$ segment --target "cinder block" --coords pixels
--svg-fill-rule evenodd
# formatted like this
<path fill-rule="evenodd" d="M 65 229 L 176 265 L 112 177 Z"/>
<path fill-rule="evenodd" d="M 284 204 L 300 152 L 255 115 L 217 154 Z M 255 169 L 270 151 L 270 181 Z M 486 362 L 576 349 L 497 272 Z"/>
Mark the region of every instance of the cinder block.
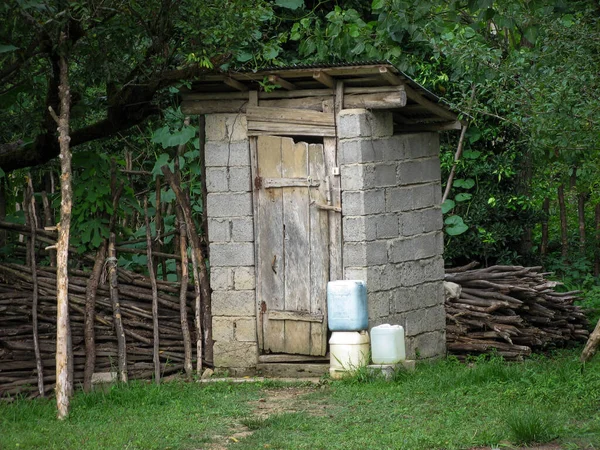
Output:
<path fill-rule="evenodd" d="M 369 319 L 373 318 L 385 318 L 389 317 L 390 311 L 390 297 L 391 293 L 388 291 L 381 291 L 377 292 L 370 292 L 369 294 L 367 306 L 368 306 L 368 311 Z"/>
<path fill-rule="evenodd" d="M 379 239 L 390 238 L 394 238 L 398 237 L 399 233 L 399 223 L 397 214 L 381 214 L 383 215 L 370 216 L 375 223 L 376 233 L 376 238 Z"/>
<path fill-rule="evenodd" d="M 339 143 L 339 152 L 338 156 L 339 162 L 342 165 L 371 162 L 376 160 L 375 152 L 375 148 L 370 138 L 365 139 L 359 138 L 360 139 L 346 140 L 341 140 Z"/>
<path fill-rule="evenodd" d="M 229 242 L 231 239 L 230 227 L 231 228 L 229 219 L 220 219 L 208 218 L 208 234 L 210 242 Z"/>
<path fill-rule="evenodd" d="M 234 288 L 233 277 L 233 269 L 225 267 L 210 267 L 210 285 L 213 291 L 217 291 L 222 290 L 222 291 L 231 290 Z"/>
<path fill-rule="evenodd" d="M 215 342 L 230 342 L 234 340 L 234 322 L 231 317 L 215 316 L 213 314 L 212 323 L 212 336 Z"/>
<path fill-rule="evenodd" d="M 439 305 L 430 308 L 422 309 L 417 309 L 405 313 L 406 321 L 406 328 L 405 330 L 406 336 L 413 336 L 427 332 L 439 330 L 444 330 L 446 325 L 446 317 L 444 305 Z"/>
<path fill-rule="evenodd" d="M 405 187 L 386 188 L 386 211 L 391 212 L 403 212 L 413 210 L 428 208 L 439 205 L 441 198 L 441 185 L 438 183 L 428 183 L 430 184 L 413 185 Z"/>
<path fill-rule="evenodd" d="M 223 167 L 207 167 L 206 172 L 206 176 L 207 192 L 211 193 L 216 192 L 224 192 L 228 191 L 228 181 L 227 168 Z"/>
<path fill-rule="evenodd" d="M 412 159 L 439 156 L 439 134 L 436 132 L 431 132 L 429 133 L 422 133 L 406 134 L 402 135 L 405 142 L 406 156 L 407 158 Z"/>
<path fill-rule="evenodd" d="M 254 239 L 254 225 L 252 217 L 243 217 L 239 218 L 235 218 L 231 219 L 232 225 L 232 239 L 237 242 L 252 242 Z"/>
<path fill-rule="evenodd" d="M 206 139 L 208 141 L 220 141 L 233 142 L 247 140 L 247 124 L 246 115 L 239 113 L 241 114 L 210 114 L 206 115 L 205 129 Z"/>
<path fill-rule="evenodd" d="M 440 181 L 441 177 L 441 169 L 439 160 L 436 156 L 435 158 L 431 158 L 407 161 L 403 162 L 398 165 L 398 174 L 397 185 L 405 185 Z"/>
<path fill-rule="evenodd" d="M 236 290 L 251 290 L 255 289 L 256 280 L 255 277 L 255 271 L 254 267 L 238 267 L 234 269 L 234 286 Z"/>
<path fill-rule="evenodd" d="M 249 290 L 247 291 L 214 291 L 212 294 L 212 312 L 214 316 L 242 316 L 255 317 L 255 294 L 254 290 Z"/>
<path fill-rule="evenodd" d="M 386 208 L 385 193 L 384 189 L 374 189 L 376 190 L 360 191 L 346 191 L 342 192 L 342 214 L 345 216 L 355 216 L 372 214 L 376 214 L 384 212 Z"/>
<path fill-rule="evenodd" d="M 407 349 L 407 358 L 414 359 L 425 359 L 441 357 L 445 356 L 446 352 L 446 337 L 445 330 L 440 330 L 419 335 L 406 340 Z"/>
<path fill-rule="evenodd" d="M 373 289 L 389 290 L 394 289 L 402 285 L 402 272 L 403 270 L 402 265 L 394 264 L 388 264 L 373 273 L 374 277 L 370 277 L 374 280 L 372 281 Z"/>
<path fill-rule="evenodd" d="M 247 141 L 234 142 L 220 141 L 207 141 L 205 148 L 205 163 L 207 167 L 242 166 L 250 166 L 250 161 L 249 142 Z"/>
<path fill-rule="evenodd" d="M 368 286 L 369 280 L 368 273 L 370 269 L 365 267 L 348 267 L 344 269 L 344 280 L 361 280 L 365 281 Z"/>
<path fill-rule="evenodd" d="M 253 243 L 210 243 L 210 261 L 212 267 L 222 266 L 226 267 L 231 266 L 254 266 L 254 247 Z"/>
<path fill-rule="evenodd" d="M 437 255 L 441 255 L 443 251 L 443 238 L 441 232 L 432 233 L 405 238 L 395 239 L 391 244 L 389 254 L 390 261 L 395 263 L 423 259 L 432 257 Z"/>
<path fill-rule="evenodd" d="M 361 164 L 354 164 L 352 165 L 342 165 L 340 169 L 341 173 L 341 187 L 343 191 L 357 191 L 365 188 L 365 165 Z"/>
<path fill-rule="evenodd" d="M 251 171 L 249 166 L 243 166 L 241 167 L 231 167 L 229 170 L 229 190 L 233 192 L 251 192 Z"/>
<path fill-rule="evenodd" d="M 236 341 L 245 342 L 257 342 L 257 335 L 256 318 L 241 318 L 235 320 L 234 325 L 234 333 Z"/>
<path fill-rule="evenodd" d="M 423 283 L 442 280 L 444 276 L 444 272 L 443 259 L 439 256 L 431 258 L 415 261 L 409 261 L 402 264 L 401 279 L 402 286 L 412 286 Z"/>
<path fill-rule="evenodd" d="M 217 218 L 218 217 L 247 216 L 252 216 L 252 197 L 251 193 L 209 193 L 207 196 L 207 212 L 209 217 Z"/>
<path fill-rule="evenodd" d="M 400 214 L 400 231 L 401 235 L 406 236 L 442 230 L 443 226 L 443 217 L 440 208 L 436 207 L 418 211 L 414 211 L 408 214 Z"/>
<path fill-rule="evenodd" d="M 339 112 L 337 119 L 338 132 L 340 139 L 345 139 L 359 137 L 365 137 L 370 136 L 374 137 L 391 136 L 393 133 L 393 118 L 391 112 L 383 111 L 368 111 L 364 109 L 346 109 Z"/>
<path fill-rule="evenodd" d="M 393 306 L 390 308 L 396 313 L 404 313 L 413 310 L 423 308 L 429 308 L 435 306 L 444 304 L 443 289 L 443 283 L 439 281 L 429 283 L 421 284 L 412 287 L 395 289 L 393 292 L 392 302 Z"/>
<path fill-rule="evenodd" d="M 343 218 L 343 238 L 344 242 L 353 242 L 370 241 L 376 239 L 376 220 L 377 216 L 352 216 Z"/>
<path fill-rule="evenodd" d="M 214 365 L 218 368 L 249 368 L 256 367 L 258 360 L 258 348 L 256 342 L 241 342 L 237 341 L 227 342 L 221 342 L 217 341 L 214 345 Z"/>
<path fill-rule="evenodd" d="M 374 161 L 401 161 L 406 159 L 406 139 L 401 135 L 392 136 L 378 139 L 372 139 L 372 143 L 374 155 Z"/>
<path fill-rule="evenodd" d="M 385 264 L 387 261 L 387 241 L 371 241 L 367 242 L 345 243 L 343 247 L 343 261 L 345 267 L 367 266 Z"/>

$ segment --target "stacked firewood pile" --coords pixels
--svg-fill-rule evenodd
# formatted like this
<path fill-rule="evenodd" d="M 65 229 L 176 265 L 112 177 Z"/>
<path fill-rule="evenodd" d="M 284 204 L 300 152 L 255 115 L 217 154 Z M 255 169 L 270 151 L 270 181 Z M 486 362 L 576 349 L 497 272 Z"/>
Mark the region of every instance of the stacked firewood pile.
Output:
<path fill-rule="evenodd" d="M 494 266 L 482 269 L 469 270 L 472 265 L 463 268 L 446 270 L 445 281 L 459 285 L 446 284 L 447 347 L 449 352 L 463 359 L 469 354 L 474 355 L 495 351 L 508 360 L 517 360 L 532 353 L 554 346 L 563 346 L 571 342 L 580 341 L 585 342 L 588 337 L 588 321 L 581 309 L 573 304 L 579 292 L 558 293 L 553 289 L 561 283 L 547 280 L 540 267 Z"/>
<path fill-rule="evenodd" d="M 20 392 L 36 395 L 37 387 L 36 358 L 34 352 L 32 317 L 32 300 L 33 284 L 30 266 L 0 263 L 0 396 L 12 395 Z M 118 273 L 120 310 L 126 341 L 128 379 L 147 379 L 153 377 L 153 338 L 152 291 L 150 278 L 119 268 Z M 158 280 L 158 313 L 160 337 L 160 362 L 163 375 L 183 370 L 184 344 L 180 319 L 179 284 Z M 37 311 L 39 343 L 44 375 L 44 390 L 48 393 L 54 389 L 55 376 L 56 328 L 56 268 L 37 266 L 37 280 L 39 295 Z M 102 279 L 97 289 L 95 315 L 96 353 L 95 372 L 117 372 L 118 349 L 108 282 Z M 72 333 L 74 384 L 77 388 L 82 382 L 85 358 L 84 326 L 85 293 L 90 273 L 71 269 L 69 280 L 70 322 Z M 193 305 L 195 297 L 193 287 L 187 293 L 189 329 L 194 340 L 193 312 L 189 306 Z"/>

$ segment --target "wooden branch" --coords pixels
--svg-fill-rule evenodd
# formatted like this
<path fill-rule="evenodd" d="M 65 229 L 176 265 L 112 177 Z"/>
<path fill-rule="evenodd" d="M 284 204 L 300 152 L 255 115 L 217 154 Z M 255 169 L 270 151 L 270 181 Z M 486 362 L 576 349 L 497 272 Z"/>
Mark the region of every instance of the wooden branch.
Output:
<path fill-rule="evenodd" d="M 159 341 L 158 304 L 158 292 L 152 254 L 152 238 L 150 228 L 150 222 L 148 214 L 148 205 L 147 196 L 144 199 L 144 213 L 146 229 L 147 245 L 147 253 L 148 269 L 152 287 L 152 306 L 153 328 L 153 351 L 154 373 L 154 380 L 156 384 L 160 384 L 160 370 L 159 347 Z"/>
<path fill-rule="evenodd" d="M 109 240 L 107 265 L 108 264 L 109 281 L 110 295 L 113 313 L 114 330 L 116 335 L 118 346 L 118 369 L 120 382 L 128 383 L 127 360 L 127 354 L 125 333 L 122 322 L 121 308 L 119 298 L 119 292 L 117 272 L 117 259 L 115 247 L 116 236 L 114 232 L 111 232 Z"/>

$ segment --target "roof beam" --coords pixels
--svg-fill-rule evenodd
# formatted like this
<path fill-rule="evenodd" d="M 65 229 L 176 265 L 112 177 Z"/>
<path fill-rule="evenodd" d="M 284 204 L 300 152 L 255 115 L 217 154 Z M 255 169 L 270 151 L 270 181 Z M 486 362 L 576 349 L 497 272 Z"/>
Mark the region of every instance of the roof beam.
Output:
<path fill-rule="evenodd" d="M 289 91 L 298 89 L 297 88 L 297 86 L 290 82 L 276 75 L 269 75 L 268 78 L 271 83 L 276 84 Z"/>
<path fill-rule="evenodd" d="M 237 80 L 234 79 L 230 77 L 226 77 L 223 81 L 226 85 L 231 87 L 239 91 L 244 92 L 248 91 L 249 89 L 246 85 Z"/>
<path fill-rule="evenodd" d="M 313 74 L 313 79 L 330 88 L 333 89 L 335 88 L 335 80 L 331 76 L 324 72 L 320 71 L 315 71 Z"/>
<path fill-rule="evenodd" d="M 388 68 L 384 66 L 380 66 L 379 68 L 379 72 L 382 78 L 388 82 L 390 84 L 394 86 L 397 86 L 405 84 L 398 76 L 388 70 Z"/>
<path fill-rule="evenodd" d="M 461 129 L 462 125 L 460 121 L 456 121 L 440 123 L 428 123 L 418 124 L 401 124 L 403 125 L 396 124 L 394 127 L 394 131 L 403 132 L 414 132 L 435 131 L 456 130 Z"/>

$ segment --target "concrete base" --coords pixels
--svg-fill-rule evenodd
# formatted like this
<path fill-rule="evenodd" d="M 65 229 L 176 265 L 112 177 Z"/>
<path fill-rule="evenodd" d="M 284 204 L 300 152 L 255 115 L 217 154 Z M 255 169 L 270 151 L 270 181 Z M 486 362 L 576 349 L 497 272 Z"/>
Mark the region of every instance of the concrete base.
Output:
<path fill-rule="evenodd" d="M 374 375 L 381 375 L 387 380 L 393 379 L 396 373 L 401 371 L 412 372 L 415 370 L 415 360 L 406 360 L 400 362 L 396 364 L 385 364 L 379 365 L 373 364 L 367 366 L 367 370 Z"/>

